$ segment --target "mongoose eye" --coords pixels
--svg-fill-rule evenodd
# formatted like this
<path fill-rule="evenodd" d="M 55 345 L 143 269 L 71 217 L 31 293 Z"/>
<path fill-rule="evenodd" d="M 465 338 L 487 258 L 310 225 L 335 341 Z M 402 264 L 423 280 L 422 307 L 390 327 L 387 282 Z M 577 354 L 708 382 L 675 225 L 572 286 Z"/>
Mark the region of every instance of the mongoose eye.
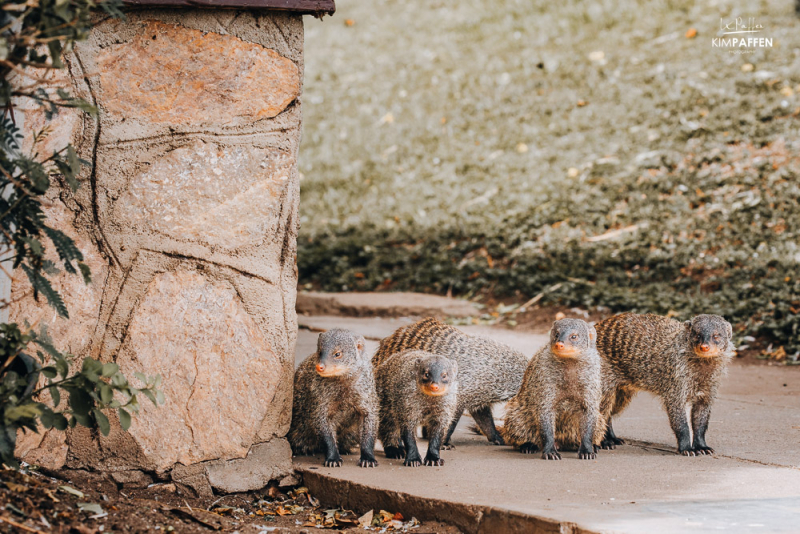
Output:
<path fill-rule="evenodd" d="M 578 339 L 578 335 L 576 334 L 572 334 L 570 337 L 570 339 L 574 340 Z"/>
<path fill-rule="evenodd" d="M 334 359 L 341 359 L 343 355 L 341 351 L 336 351 L 338 352 L 334 353 Z"/>
<path fill-rule="evenodd" d="M 447 373 L 443 373 L 441 377 L 443 379 L 447 379 Z"/>
<path fill-rule="evenodd" d="M 430 378 L 430 373 L 429 371 L 425 371 L 424 373 L 424 377 L 426 378 Z"/>

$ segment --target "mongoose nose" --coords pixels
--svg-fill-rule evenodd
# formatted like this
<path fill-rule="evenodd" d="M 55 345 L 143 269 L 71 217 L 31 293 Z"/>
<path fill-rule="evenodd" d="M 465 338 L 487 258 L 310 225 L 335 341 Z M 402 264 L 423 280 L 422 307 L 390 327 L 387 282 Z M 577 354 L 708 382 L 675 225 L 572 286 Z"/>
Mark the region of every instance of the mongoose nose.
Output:
<path fill-rule="evenodd" d="M 699 347 L 702 352 L 706 352 L 710 351 L 711 347 L 707 344 L 701 344 L 700 347 Z"/>
<path fill-rule="evenodd" d="M 441 388 L 440 387 L 438 384 L 434 383 L 431 383 L 429 387 L 431 391 L 437 391 Z"/>
<path fill-rule="evenodd" d="M 563 350 L 565 347 L 564 343 L 562 342 L 556 342 L 554 346 L 557 350 Z"/>
<path fill-rule="evenodd" d="M 317 372 L 321 373 L 325 371 L 325 365 L 321 363 L 318 363 L 316 367 Z"/>

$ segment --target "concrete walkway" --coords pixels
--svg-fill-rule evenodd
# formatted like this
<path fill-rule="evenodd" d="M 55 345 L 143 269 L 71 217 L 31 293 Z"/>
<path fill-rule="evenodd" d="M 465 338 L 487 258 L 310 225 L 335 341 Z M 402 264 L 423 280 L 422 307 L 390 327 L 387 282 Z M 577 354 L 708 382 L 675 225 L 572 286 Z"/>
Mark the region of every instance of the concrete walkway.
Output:
<path fill-rule="evenodd" d="M 675 441 L 662 408 L 654 398 L 642 393 L 614 424 L 618 434 L 632 443 L 611 451 L 601 451 L 596 461 L 580 461 L 569 451 L 560 463 L 520 454 L 509 447 L 490 446 L 484 439 L 468 432 L 469 418 L 465 417 L 455 435 L 456 450 L 442 452 L 447 465 L 436 468 L 408 468 L 377 453 L 381 465 L 375 469 L 356 468 L 356 456 L 345 457 L 345 466 L 335 469 L 321 467 L 321 457 L 297 457 L 296 466 L 305 473 L 307 483 L 335 488 L 356 507 L 377 506 L 388 500 L 426 518 L 450 521 L 468 532 L 599 532 L 658 533 L 663 532 L 800 533 L 800 369 L 762 366 L 749 367 L 733 363 L 712 415 L 708 441 L 719 453 L 712 457 L 687 458 L 674 455 Z M 322 329 L 338 326 L 353 329 L 376 341 L 404 322 L 400 319 L 300 318 L 307 328 Z M 488 327 L 465 327 L 468 332 L 491 336 L 531 355 L 547 337 Z M 297 352 L 301 360 L 315 349 L 316 333 L 301 328 Z"/>

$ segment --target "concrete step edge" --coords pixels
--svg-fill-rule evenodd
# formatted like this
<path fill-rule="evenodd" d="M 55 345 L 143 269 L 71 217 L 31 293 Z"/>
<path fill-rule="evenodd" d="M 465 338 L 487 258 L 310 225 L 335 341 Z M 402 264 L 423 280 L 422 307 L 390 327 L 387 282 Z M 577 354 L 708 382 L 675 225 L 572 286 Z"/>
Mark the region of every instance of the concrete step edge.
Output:
<path fill-rule="evenodd" d="M 327 475 L 308 468 L 297 468 L 296 471 L 312 495 L 323 500 L 337 503 L 345 508 L 361 511 L 370 509 L 377 510 L 401 511 L 408 520 L 412 516 L 422 521 L 437 521 L 453 525 L 468 534 L 488 534 L 515 533 L 538 534 L 601 534 L 601 532 L 583 528 L 576 524 L 494 507 L 461 503 L 440 499 L 425 498 L 406 493 L 377 488 Z"/>

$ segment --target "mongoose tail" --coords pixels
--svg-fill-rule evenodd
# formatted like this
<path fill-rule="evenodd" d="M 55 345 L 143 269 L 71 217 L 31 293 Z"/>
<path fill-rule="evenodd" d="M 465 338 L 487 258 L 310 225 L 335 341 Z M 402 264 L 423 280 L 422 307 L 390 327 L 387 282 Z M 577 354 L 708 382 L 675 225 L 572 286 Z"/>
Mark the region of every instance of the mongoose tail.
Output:
<path fill-rule="evenodd" d="M 358 465 L 362 467 L 375 467 L 378 463 L 374 455 L 374 445 L 376 440 L 379 408 L 372 365 L 366 353 L 364 338 L 350 331 L 339 329 L 332 329 L 319 335 L 317 352 L 306 359 L 295 372 L 292 422 L 288 436 L 295 454 L 315 453 L 321 449 L 325 455 L 324 465 L 329 468 L 343 465 L 339 447 L 346 452 L 356 443 L 360 444 L 361 453 Z"/>
<path fill-rule="evenodd" d="M 604 383 L 602 410 L 609 423 L 603 446 L 612 447 L 622 442 L 615 435 L 610 424 L 611 417 L 622 412 L 637 391 L 647 391 L 660 397 L 677 440 L 679 454 L 687 456 L 713 454 L 714 450 L 706 443 L 705 437 L 709 422 L 711 409 L 727 365 L 733 354 L 732 327 L 723 317 L 715 315 L 700 315 L 683 323 L 670 318 L 650 314 L 642 315 L 627 313 L 610 317 L 597 324 L 598 339 L 597 344 L 601 356 L 608 364 L 609 374 Z M 691 412 L 690 418 L 685 414 L 688 405 Z"/>
<path fill-rule="evenodd" d="M 597 352 L 595 343 L 597 334 L 594 328 L 584 321 L 577 319 L 562 319 L 554 323 L 550 333 L 549 343 L 540 349 L 528 365 L 518 394 L 507 403 L 505 423 L 501 430 L 506 441 L 526 454 L 541 451 L 543 459 L 560 460 L 561 456 L 557 444 L 565 448 L 578 448 L 578 459 L 594 459 L 605 431 L 605 422 L 600 410 L 600 402 L 602 395 L 602 362 Z"/>

